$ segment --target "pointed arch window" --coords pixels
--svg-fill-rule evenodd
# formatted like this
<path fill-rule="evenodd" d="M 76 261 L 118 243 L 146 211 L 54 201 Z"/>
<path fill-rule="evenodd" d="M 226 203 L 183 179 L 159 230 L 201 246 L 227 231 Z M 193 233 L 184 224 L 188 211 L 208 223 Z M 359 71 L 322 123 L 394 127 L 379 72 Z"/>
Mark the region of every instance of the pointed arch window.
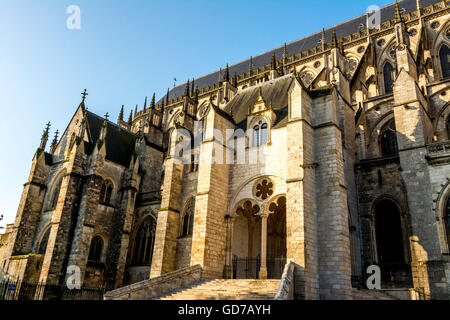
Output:
<path fill-rule="evenodd" d="M 52 228 L 48 228 L 41 240 L 39 246 L 38 250 L 38 254 L 45 254 L 50 233 L 51 229 Z"/>
<path fill-rule="evenodd" d="M 152 216 L 148 216 L 143 222 L 137 231 L 135 240 L 133 256 L 133 265 L 141 265 L 150 266 L 153 252 L 154 241 L 156 228 L 156 221 Z"/>
<path fill-rule="evenodd" d="M 393 91 L 393 87 L 395 76 L 395 70 L 391 63 L 390 62 L 386 62 L 385 66 L 384 64 L 383 72 L 385 89 L 385 93 L 392 93 Z"/>
<path fill-rule="evenodd" d="M 443 78 L 445 78 L 450 77 L 450 50 L 448 46 L 444 44 L 441 48 L 439 53 L 440 57 L 441 66 Z"/>
<path fill-rule="evenodd" d="M 63 178 L 61 177 L 60 176 L 54 186 L 54 187 L 53 191 L 51 195 L 50 204 L 50 209 L 52 210 L 56 208 L 58 200 Z"/>
<path fill-rule="evenodd" d="M 380 141 L 380 145 L 381 153 L 382 157 L 386 157 L 393 156 L 398 154 L 398 148 L 396 132 L 395 120 L 393 119 L 392 119 L 385 125 L 381 131 Z"/>
<path fill-rule="evenodd" d="M 446 209 L 444 217 L 445 229 L 446 230 L 447 242 L 449 250 L 450 250 L 450 196 L 449 199 L 447 201 Z"/>
<path fill-rule="evenodd" d="M 195 212 L 195 199 L 194 197 L 189 200 L 189 201 L 185 207 L 183 214 L 181 233 L 181 236 L 191 236 L 193 233 L 194 222 Z"/>
<path fill-rule="evenodd" d="M 99 198 L 99 202 L 103 204 L 107 204 L 107 205 L 111 203 L 111 199 L 113 188 L 113 183 L 109 180 L 105 180 L 102 185 Z"/>
<path fill-rule="evenodd" d="M 101 237 L 100 236 L 96 236 L 92 239 L 91 243 L 88 258 L 89 261 L 98 262 L 100 263 L 103 250 L 104 243 Z"/>
<path fill-rule="evenodd" d="M 264 121 L 260 121 L 257 125 L 253 127 L 253 146 L 256 147 L 262 146 L 267 144 L 268 142 L 268 124 L 263 122 Z"/>

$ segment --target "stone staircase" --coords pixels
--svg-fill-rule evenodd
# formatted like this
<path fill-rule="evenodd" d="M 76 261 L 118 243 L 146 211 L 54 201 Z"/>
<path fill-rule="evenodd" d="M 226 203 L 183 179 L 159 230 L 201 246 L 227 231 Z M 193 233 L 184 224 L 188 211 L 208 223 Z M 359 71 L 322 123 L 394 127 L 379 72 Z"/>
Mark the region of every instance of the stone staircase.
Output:
<path fill-rule="evenodd" d="M 201 282 L 182 289 L 159 298 L 159 300 L 274 300 L 276 294 L 281 280 L 232 280 L 221 279 L 217 280 L 202 281 Z"/>

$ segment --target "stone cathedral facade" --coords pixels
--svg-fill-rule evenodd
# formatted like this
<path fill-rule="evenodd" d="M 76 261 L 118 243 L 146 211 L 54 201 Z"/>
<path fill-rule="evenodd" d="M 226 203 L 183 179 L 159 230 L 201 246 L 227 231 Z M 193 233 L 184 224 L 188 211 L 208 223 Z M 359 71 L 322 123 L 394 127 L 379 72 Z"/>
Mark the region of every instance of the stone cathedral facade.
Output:
<path fill-rule="evenodd" d="M 364 286 L 369 265 L 379 265 L 383 288 L 418 289 L 435 299 L 450 299 L 450 1 L 404 0 L 380 9 L 380 23 L 370 27 L 371 14 L 364 15 L 173 88 L 164 96 L 132 111 L 127 121 L 122 107 L 117 124 L 88 110 L 86 93 L 60 139 L 56 135 L 48 150 L 49 130 L 48 126 L 33 159 L 29 177 L 25 184 L 16 219 L 1 237 L 0 266 L 6 275 L 25 281 L 58 284 L 65 282 L 69 266 L 80 266 L 82 283 L 87 286 L 104 285 L 110 290 L 200 264 L 205 279 L 258 278 L 279 278 L 286 261 L 295 262 L 295 297 L 302 299 L 351 299 L 353 288 Z M 187 140 L 192 147 L 180 148 Z"/>

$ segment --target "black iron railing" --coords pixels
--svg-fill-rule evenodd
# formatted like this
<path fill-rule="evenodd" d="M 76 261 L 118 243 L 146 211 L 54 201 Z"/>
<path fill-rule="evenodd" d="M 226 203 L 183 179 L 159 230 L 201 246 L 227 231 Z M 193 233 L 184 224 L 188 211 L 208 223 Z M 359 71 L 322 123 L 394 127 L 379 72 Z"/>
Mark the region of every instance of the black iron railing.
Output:
<path fill-rule="evenodd" d="M 40 283 L 26 283 L 22 281 L 2 281 L 0 284 L 0 300 L 102 300 L 105 292 L 105 287 L 82 287 L 79 289 L 70 289 L 65 285 L 51 285 Z"/>
<path fill-rule="evenodd" d="M 233 257 L 233 279 L 258 279 L 260 271 L 261 263 L 261 258 L 241 258 Z M 268 258 L 266 262 L 268 277 L 268 279 L 281 279 L 283 272 L 285 266 L 287 261 L 286 258 Z"/>

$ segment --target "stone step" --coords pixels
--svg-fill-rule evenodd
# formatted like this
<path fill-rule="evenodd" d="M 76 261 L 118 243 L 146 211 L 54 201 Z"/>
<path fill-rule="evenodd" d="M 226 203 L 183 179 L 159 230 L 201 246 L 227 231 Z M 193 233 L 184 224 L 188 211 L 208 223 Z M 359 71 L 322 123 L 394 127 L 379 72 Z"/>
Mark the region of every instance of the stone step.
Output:
<path fill-rule="evenodd" d="M 280 280 L 239 280 L 217 279 L 219 280 L 206 281 L 183 289 L 160 298 L 162 300 L 273 300 L 277 292 Z"/>

